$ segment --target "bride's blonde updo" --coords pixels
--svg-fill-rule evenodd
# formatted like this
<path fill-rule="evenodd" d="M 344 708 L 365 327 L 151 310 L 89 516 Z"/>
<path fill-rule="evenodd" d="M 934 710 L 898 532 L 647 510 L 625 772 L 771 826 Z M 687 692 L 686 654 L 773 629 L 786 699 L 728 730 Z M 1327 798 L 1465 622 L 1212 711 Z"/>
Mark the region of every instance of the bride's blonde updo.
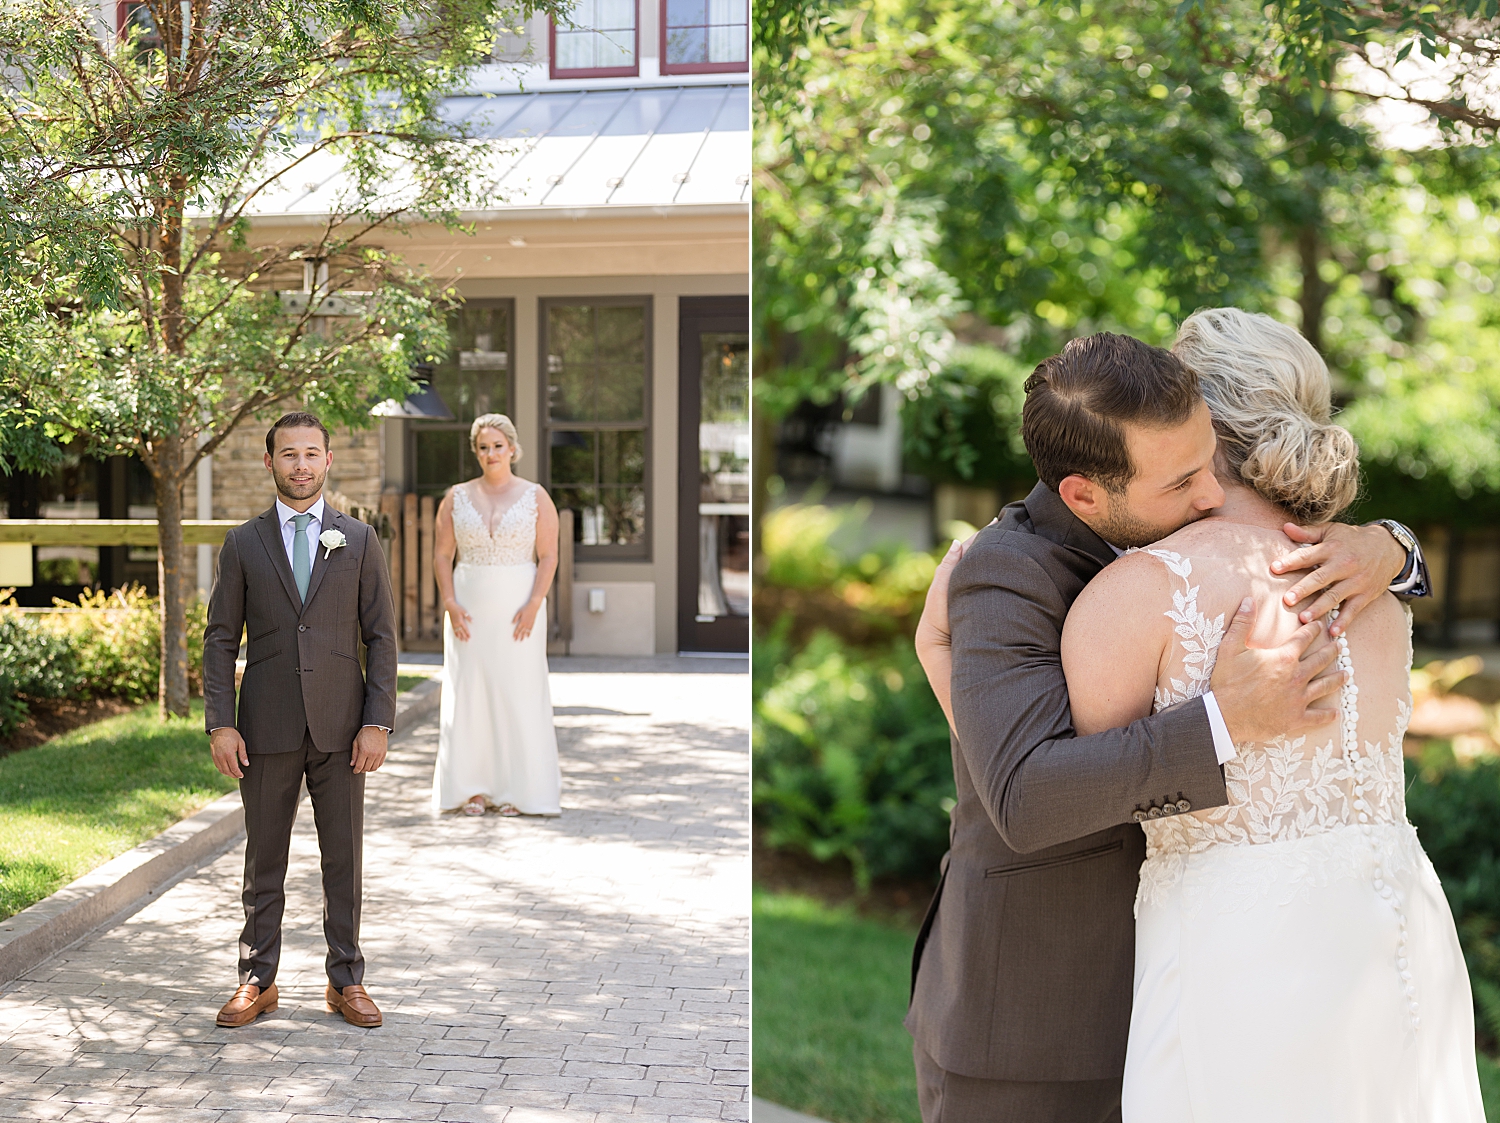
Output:
<path fill-rule="evenodd" d="M 504 435 L 512 450 L 511 463 L 515 464 L 521 460 L 523 452 L 514 424 L 508 416 L 497 413 L 487 413 L 476 417 L 471 426 L 470 435 L 471 447 L 477 457 L 478 453 L 478 441 L 480 432 L 486 428 L 496 429 Z"/>
<path fill-rule="evenodd" d="M 1358 447 L 1349 431 L 1331 422 L 1331 388 L 1327 365 L 1298 331 L 1267 316 L 1226 307 L 1197 311 L 1184 322 L 1171 349 L 1199 378 L 1228 467 L 1243 483 L 1302 523 L 1319 523 L 1334 518 L 1355 500 L 1358 490 Z"/>

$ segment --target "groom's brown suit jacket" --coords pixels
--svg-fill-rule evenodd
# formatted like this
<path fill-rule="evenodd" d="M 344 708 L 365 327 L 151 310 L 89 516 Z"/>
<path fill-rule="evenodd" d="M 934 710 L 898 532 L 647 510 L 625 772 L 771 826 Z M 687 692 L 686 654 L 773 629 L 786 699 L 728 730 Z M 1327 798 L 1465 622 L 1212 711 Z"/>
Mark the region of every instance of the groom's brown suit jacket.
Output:
<path fill-rule="evenodd" d="M 1176 813 L 1184 800 L 1192 810 L 1224 805 L 1227 795 L 1203 701 L 1195 699 L 1118 729 L 1082 738 L 1074 735 L 1059 643 L 1067 611 L 1085 584 L 1115 557 L 1109 546 L 1071 513 L 1054 492 L 1040 483 L 1024 500 L 1004 508 L 999 521 L 981 531 L 954 571 L 948 593 L 952 634 L 953 762 L 957 790 L 942 878 L 913 955 L 913 994 L 906 1025 L 922 1048 L 946 1071 L 990 1080 L 1063 1081 L 1118 1078 L 1123 1071 L 1132 995 L 1134 930 L 1133 903 L 1145 846 L 1137 815 Z"/>
<path fill-rule="evenodd" d="M 395 610 L 383 555 L 374 528 L 325 504 L 321 529 L 342 531 L 347 544 L 331 551 L 316 542 L 306 602 L 299 596 L 274 508 L 230 530 L 220 552 L 204 640 L 204 687 L 206 728 L 237 726 L 250 754 L 298 751 L 307 732 L 319 752 L 349 752 L 362 725 L 394 726 L 398 660 Z M 248 635 L 247 659 L 236 714 L 235 665 L 242 634 Z"/>

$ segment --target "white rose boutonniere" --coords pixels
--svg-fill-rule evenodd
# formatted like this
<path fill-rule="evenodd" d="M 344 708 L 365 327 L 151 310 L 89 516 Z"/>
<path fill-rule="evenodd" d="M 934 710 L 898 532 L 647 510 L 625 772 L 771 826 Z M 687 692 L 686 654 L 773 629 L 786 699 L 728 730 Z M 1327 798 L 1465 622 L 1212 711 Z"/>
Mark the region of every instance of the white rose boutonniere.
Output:
<path fill-rule="evenodd" d="M 320 543 L 325 547 L 325 560 L 327 560 L 333 550 L 344 547 L 347 543 L 346 536 L 340 531 L 336 529 L 329 529 L 322 532 L 319 539 Z"/>

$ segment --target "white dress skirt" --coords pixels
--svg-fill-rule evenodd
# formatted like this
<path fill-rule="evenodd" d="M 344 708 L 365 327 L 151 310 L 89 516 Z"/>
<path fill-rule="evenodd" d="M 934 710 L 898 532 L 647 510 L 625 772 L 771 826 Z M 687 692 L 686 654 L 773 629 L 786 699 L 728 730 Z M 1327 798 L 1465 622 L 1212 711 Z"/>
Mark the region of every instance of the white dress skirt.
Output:
<path fill-rule="evenodd" d="M 524 814 L 553 815 L 560 814 L 560 774 L 548 678 L 545 599 L 528 638 L 515 640 L 513 617 L 531 596 L 537 570 L 534 560 L 518 564 L 472 564 L 461 560 L 454 570 L 454 597 L 471 615 L 469 641 L 456 639 L 450 618 L 444 621 L 444 664 L 439 746 L 432 795 L 435 810 L 452 810 L 479 794 L 491 805 L 511 805 Z M 454 522 L 461 555 L 492 555 L 496 543 L 474 542 L 475 533 L 488 537 L 462 486 L 455 489 Z M 535 532 L 534 489 L 503 515 L 494 537 L 515 539 Z M 515 541 L 502 543 L 513 550 Z"/>

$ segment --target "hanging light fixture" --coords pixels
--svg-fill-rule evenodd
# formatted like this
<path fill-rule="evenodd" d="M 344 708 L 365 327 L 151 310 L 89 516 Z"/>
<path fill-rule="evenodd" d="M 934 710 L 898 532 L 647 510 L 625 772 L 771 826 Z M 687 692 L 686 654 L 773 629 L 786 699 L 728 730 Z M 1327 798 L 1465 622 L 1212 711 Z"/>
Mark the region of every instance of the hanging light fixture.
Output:
<path fill-rule="evenodd" d="M 380 417 L 441 421 L 454 421 L 456 417 L 431 384 L 432 368 L 426 364 L 415 367 L 414 376 L 419 388 L 402 402 L 390 398 L 371 408 L 371 415 Z"/>

